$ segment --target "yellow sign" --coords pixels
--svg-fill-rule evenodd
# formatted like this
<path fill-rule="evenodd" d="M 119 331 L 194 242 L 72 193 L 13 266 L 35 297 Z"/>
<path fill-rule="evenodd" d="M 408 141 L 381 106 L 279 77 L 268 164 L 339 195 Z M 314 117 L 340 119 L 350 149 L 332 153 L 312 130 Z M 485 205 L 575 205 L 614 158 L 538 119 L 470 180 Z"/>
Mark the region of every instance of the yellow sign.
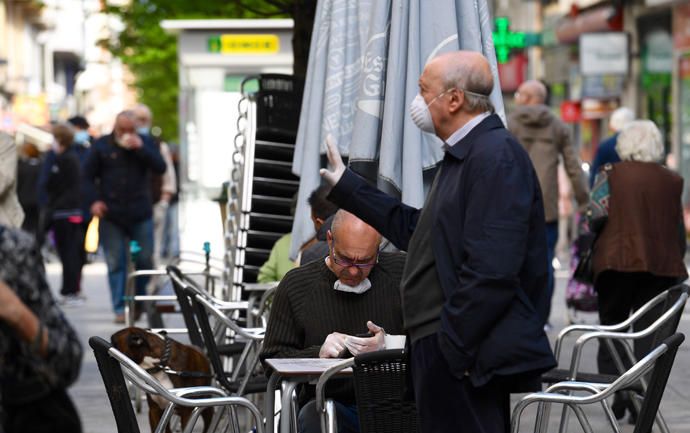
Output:
<path fill-rule="evenodd" d="M 278 52 L 280 48 L 279 39 L 278 35 L 268 34 L 227 34 L 208 38 L 208 48 L 210 52 L 226 54 L 273 54 Z"/>

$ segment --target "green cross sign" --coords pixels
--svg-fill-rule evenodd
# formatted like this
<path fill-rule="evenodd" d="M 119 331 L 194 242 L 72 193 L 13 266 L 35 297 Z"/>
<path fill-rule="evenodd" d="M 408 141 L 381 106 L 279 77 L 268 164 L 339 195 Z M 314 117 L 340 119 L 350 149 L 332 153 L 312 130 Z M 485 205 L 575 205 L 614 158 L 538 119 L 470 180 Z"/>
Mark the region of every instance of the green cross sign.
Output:
<path fill-rule="evenodd" d="M 498 63 L 507 63 L 511 50 L 516 49 L 522 49 L 526 47 L 540 44 L 541 34 L 521 32 L 514 32 L 510 30 L 510 20 L 506 17 L 497 17 L 495 20 L 495 30 L 493 33 L 493 38 Z"/>

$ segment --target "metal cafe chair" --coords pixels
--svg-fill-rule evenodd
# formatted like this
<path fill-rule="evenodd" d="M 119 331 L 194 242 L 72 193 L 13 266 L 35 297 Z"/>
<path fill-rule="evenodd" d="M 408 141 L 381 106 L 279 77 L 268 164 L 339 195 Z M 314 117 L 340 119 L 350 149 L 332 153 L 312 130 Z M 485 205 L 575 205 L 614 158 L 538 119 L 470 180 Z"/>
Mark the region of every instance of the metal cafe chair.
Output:
<path fill-rule="evenodd" d="M 187 327 L 198 329 L 203 347 L 211 363 L 216 381 L 231 394 L 242 395 L 249 393 L 265 392 L 267 381 L 265 377 L 255 372 L 265 332 L 264 328 L 243 328 L 211 301 L 197 292 L 194 288 L 188 285 L 181 287 L 173 285 L 181 305 L 189 306 L 194 315 Z M 222 356 L 237 358 L 230 372 L 225 371 Z M 233 337 L 229 344 L 224 344 L 228 337 L 228 332 Z M 209 317 L 210 315 L 218 326 L 212 327 Z"/>
<path fill-rule="evenodd" d="M 592 427 L 582 407 L 582 406 L 600 403 L 613 432 L 620 433 L 620 429 L 613 413 L 606 400 L 617 392 L 632 388 L 643 379 L 646 374 L 651 372 L 650 384 L 644 395 L 635 397 L 642 400 L 640 411 L 635 426 L 634 433 L 647 433 L 651 431 L 675 358 L 678 348 L 685 338 L 683 334 L 677 333 L 666 339 L 646 356 L 626 371 L 612 383 L 605 383 L 574 381 L 559 382 L 551 386 L 544 392 L 532 393 L 522 398 L 515 407 L 513 411 L 511 426 L 512 433 L 519 433 L 520 419 L 525 408 L 534 403 L 560 403 L 572 409 L 575 413 L 585 433 L 593 433 Z M 535 432 L 548 421 L 538 411 L 535 426 Z M 561 392 L 577 391 L 586 392 L 591 395 L 568 395 Z"/>
<path fill-rule="evenodd" d="M 686 285 L 677 285 L 663 292 L 652 299 L 631 315 L 627 320 L 615 325 L 574 325 L 564 328 L 557 337 L 554 351 L 556 359 L 560 361 L 565 338 L 575 333 L 586 333 L 579 336 L 573 348 L 569 367 L 551 370 L 542 375 L 542 382 L 549 384 L 569 380 L 579 380 L 588 382 L 611 383 L 617 379 L 619 375 L 613 375 L 585 372 L 580 371 L 580 364 L 585 344 L 591 341 L 596 340 L 605 345 L 612 357 L 620 374 L 626 371 L 626 364 L 631 365 L 637 362 L 631 344 L 636 340 L 652 337 L 652 347 L 656 346 L 662 340 L 676 332 L 682 314 L 690 291 L 690 287 Z M 660 308 L 659 316 L 647 328 L 633 332 L 625 332 L 630 328 L 647 316 L 656 308 Z M 568 419 L 567 407 L 563 407 L 560 432 L 565 432 Z M 660 413 L 657 418 L 657 423 L 663 433 L 668 433 L 668 428 Z M 550 410 L 549 404 L 539 405 L 544 413 L 543 419 L 548 420 Z M 615 346 L 614 341 L 624 349 L 626 360 L 624 362 Z M 644 379 L 637 385 L 643 391 L 647 388 L 647 383 Z M 639 403 L 633 400 L 635 407 L 639 411 Z"/>
<path fill-rule="evenodd" d="M 245 398 L 236 396 L 229 396 L 221 389 L 205 386 L 167 389 L 156 379 L 101 337 L 90 337 L 89 344 L 93 350 L 111 405 L 119 433 L 140 433 L 135 414 L 131 404 L 125 380 L 125 376 L 145 392 L 158 395 L 169 402 L 154 432 L 159 433 L 165 431 L 173 416 L 176 407 L 189 407 L 194 408 L 190 419 L 183 433 L 192 431 L 202 411 L 208 408 L 215 408 L 213 418 L 206 432 L 215 432 L 221 423 L 222 414 L 227 412 L 230 418 L 222 428 L 233 427 L 237 431 L 236 409 L 242 408 L 249 412 L 256 423 L 254 427 L 257 433 L 263 433 L 263 417 L 254 404 Z"/>

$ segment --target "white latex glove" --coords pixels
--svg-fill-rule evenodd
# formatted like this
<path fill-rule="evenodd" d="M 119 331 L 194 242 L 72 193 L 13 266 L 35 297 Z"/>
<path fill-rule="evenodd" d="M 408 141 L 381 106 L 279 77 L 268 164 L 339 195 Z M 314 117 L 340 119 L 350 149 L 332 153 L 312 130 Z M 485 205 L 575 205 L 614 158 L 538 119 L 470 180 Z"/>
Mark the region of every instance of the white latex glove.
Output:
<path fill-rule="evenodd" d="M 335 332 L 330 334 L 329 334 L 321 347 L 319 354 L 319 358 L 338 358 L 342 354 L 345 349 L 345 338 L 349 336 L 341 333 Z"/>
<path fill-rule="evenodd" d="M 326 152 L 330 169 L 320 169 L 320 175 L 325 179 L 328 184 L 332 186 L 336 185 L 344 173 L 346 168 L 333 137 L 329 133 L 326 138 Z"/>
<path fill-rule="evenodd" d="M 374 336 L 367 338 L 348 336 L 345 339 L 345 345 L 351 354 L 354 356 L 364 353 L 381 350 L 385 348 L 385 333 L 384 329 L 376 325 L 372 322 L 368 320 L 367 325 L 369 330 Z"/>

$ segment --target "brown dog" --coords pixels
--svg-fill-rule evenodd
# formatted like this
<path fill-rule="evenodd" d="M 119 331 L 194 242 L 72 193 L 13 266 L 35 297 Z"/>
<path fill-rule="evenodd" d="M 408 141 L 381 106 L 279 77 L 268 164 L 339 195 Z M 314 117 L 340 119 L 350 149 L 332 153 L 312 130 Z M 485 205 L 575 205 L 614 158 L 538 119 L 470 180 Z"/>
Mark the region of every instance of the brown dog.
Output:
<path fill-rule="evenodd" d="M 198 348 L 180 343 L 164 335 L 157 334 L 140 328 L 131 327 L 120 330 L 111 336 L 112 345 L 119 350 L 155 377 L 167 388 L 174 388 L 210 385 L 212 376 L 210 364 L 207 358 Z M 155 431 L 164 410 L 167 405 L 167 401 L 158 396 L 147 395 L 151 431 Z M 192 413 L 192 408 L 177 407 L 176 412 L 180 416 L 182 427 L 185 427 Z M 204 432 L 207 431 L 214 410 L 210 408 L 202 412 L 204 423 Z M 171 432 L 168 426 L 165 432 Z"/>

